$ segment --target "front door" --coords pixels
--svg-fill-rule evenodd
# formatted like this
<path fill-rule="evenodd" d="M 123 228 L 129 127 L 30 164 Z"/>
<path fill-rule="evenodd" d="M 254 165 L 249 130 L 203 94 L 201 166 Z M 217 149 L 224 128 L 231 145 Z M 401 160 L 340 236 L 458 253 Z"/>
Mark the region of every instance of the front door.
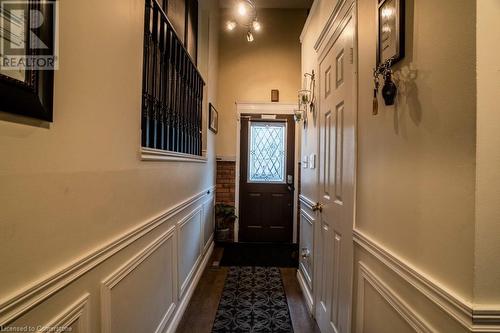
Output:
<path fill-rule="evenodd" d="M 242 114 L 240 119 L 241 123 L 240 144 L 240 176 L 239 215 L 239 240 L 243 242 L 274 242 L 291 243 L 293 231 L 293 187 L 295 124 L 291 115 L 278 115 L 268 116 Z"/>
<path fill-rule="evenodd" d="M 315 276 L 316 282 L 315 294 L 316 304 L 315 313 L 318 324 L 323 333 L 350 333 L 350 322 L 352 290 L 353 246 L 352 236 L 354 201 L 355 125 L 354 95 L 353 36 L 354 26 L 352 18 L 342 26 L 339 34 L 333 37 L 334 43 L 319 63 L 320 89 L 320 176 L 319 186 L 322 211 L 319 216 L 320 224 L 317 235 L 317 256 Z"/>

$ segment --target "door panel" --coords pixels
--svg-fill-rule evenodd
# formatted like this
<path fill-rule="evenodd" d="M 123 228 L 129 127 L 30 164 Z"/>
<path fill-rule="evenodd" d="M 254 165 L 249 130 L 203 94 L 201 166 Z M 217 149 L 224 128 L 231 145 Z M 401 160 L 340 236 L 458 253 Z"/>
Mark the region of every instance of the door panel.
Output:
<path fill-rule="evenodd" d="M 240 150 L 240 179 L 239 222 L 239 240 L 243 242 L 276 242 L 291 243 L 293 234 L 293 195 L 295 125 L 292 116 L 286 115 L 276 115 L 276 119 L 261 119 L 261 115 L 242 115 L 241 117 Z"/>
<path fill-rule="evenodd" d="M 322 205 L 322 211 L 320 215 L 319 241 L 318 248 L 319 252 L 316 274 L 318 280 L 315 295 L 317 305 L 315 312 L 316 318 L 322 332 L 346 333 L 350 331 L 350 319 L 352 280 L 352 262 L 353 250 L 352 237 L 354 198 L 354 172 L 355 112 L 353 108 L 354 88 L 354 66 L 348 56 L 353 48 L 353 19 L 346 22 L 337 38 L 319 65 L 320 83 L 320 156 L 323 160 L 320 164 L 320 201 Z"/>

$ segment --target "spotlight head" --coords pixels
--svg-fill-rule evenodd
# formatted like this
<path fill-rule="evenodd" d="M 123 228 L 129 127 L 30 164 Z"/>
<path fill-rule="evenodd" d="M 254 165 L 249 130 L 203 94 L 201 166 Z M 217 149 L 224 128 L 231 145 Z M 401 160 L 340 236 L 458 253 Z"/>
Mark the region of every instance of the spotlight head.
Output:
<path fill-rule="evenodd" d="M 245 2 L 241 1 L 238 5 L 237 11 L 238 9 L 238 14 L 241 16 L 246 16 L 247 12 L 247 4 Z"/>
<path fill-rule="evenodd" d="M 260 22 L 259 22 L 256 20 L 255 19 L 252 23 L 253 30 L 257 32 L 261 30 L 261 26 Z"/>
<path fill-rule="evenodd" d="M 252 42 L 254 41 L 254 37 L 251 31 L 248 31 L 247 34 L 247 40 L 248 42 Z"/>
<path fill-rule="evenodd" d="M 237 22 L 231 21 L 227 21 L 226 24 L 226 29 L 229 31 L 231 31 L 235 29 L 237 24 L 235 23 Z"/>

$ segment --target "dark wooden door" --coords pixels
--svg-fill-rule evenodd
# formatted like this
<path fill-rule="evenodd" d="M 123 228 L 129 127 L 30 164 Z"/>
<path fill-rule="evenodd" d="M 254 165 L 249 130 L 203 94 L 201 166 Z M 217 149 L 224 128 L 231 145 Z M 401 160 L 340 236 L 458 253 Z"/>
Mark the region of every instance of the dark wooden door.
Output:
<path fill-rule="evenodd" d="M 239 207 L 239 241 L 244 242 L 270 242 L 291 243 L 293 231 L 294 159 L 295 124 L 292 116 L 288 115 L 264 116 L 242 114 L 241 118 L 240 149 L 240 184 Z"/>

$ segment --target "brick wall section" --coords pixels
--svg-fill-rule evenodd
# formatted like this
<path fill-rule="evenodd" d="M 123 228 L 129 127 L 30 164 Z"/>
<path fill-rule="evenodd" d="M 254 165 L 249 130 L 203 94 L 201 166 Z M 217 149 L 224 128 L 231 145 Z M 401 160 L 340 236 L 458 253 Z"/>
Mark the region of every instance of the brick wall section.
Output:
<path fill-rule="evenodd" d="M 224 203 L 232 205 L 236 204 L 235 203 L 235 169 L 236 163 L 232 161 L 217 161 L 216 191 L 216 203 Z"/>

